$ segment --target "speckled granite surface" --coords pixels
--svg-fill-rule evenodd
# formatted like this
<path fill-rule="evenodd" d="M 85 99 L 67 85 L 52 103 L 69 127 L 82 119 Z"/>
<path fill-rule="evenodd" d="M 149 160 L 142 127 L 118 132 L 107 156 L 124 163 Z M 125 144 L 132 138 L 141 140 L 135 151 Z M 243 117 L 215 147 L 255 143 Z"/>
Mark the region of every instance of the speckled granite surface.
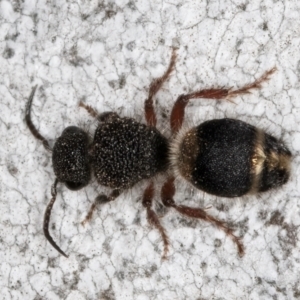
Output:
<path fill-rule="evenodd" d="M 300 211 L 300 102 L 299 98 L 300 54 L 300 4 L 296 1 L 147 1 L 5 1 L 0 2 L 0 279 L 0 299 L 139 299 L 300 299 Z M 165 72 L 173 47 L 178 47 L 176 69 L 156 98 L 159 128 L 169 135 L 167 118 L 171 107 L 178 95 L 205 87 L 220 86 L 239 87 L 257 78 L 266 70 L 276 65 L 278 70 L 260 91 L 234 99 L 235 103 L 206 100 L 193 101 L 187 108 L 186 125 L 198 124 L 205 120 L 227 116 L 240 119 L 262 128 L 285 141 L 294 155 L 291 180 L 283 188 L 261 195 L 231 200 L 214 197 L 192 189 L 181 181 L 177 182 L 176 202 L 193 206 L 210 207 L 209 212 L 230 224 L 243 239 L 247 254 L 242 258 L 238 257 L 235 245 L 223 233 L 209 224 L 184 218 L 172 211 L 163 211 L 159 205 L 159 188 L 163 181 L 157 177 L 157 210 L 164 216 L 161 220 L 169 235 L 171 243 L 168 261 L 161 261 L 162 242 L 158 233 L 148 225 L 140 199 L 146 184 L 140 184 L 114 201 L 98 209 L 90 223 L 84 227 L 80 224 L 94 199 L 100 192 L 109 192 L 94 182 L 80 192 L 72 192 L 59 184 L 57 201 L 52 214 L 50 230 L 57 243 L 70 255 L 69 260 L 61 256 L 47 243 L 42 230 L 43 213 L 51 197 L 50 190 L 54 180 L 51 156 L 30 133 L 24 122 L 25 104 L 33 85 L 40 85 L 34 100 L 32 120 L 52 145 L 65 127 L 73 124 L 81 126 L 93 134 L 97 124 L 78 104 L 81 99 L 101 112 L 112 110 L 124 116 L 131 116 L 144 123 L 143 106 L 151 80 Z"/>

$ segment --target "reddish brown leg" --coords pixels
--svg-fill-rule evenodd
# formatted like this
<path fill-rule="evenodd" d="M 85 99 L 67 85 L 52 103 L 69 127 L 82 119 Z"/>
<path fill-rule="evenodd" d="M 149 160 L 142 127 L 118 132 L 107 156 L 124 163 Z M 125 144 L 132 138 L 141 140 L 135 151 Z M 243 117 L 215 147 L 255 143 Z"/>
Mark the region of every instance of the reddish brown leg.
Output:
<path fill-rule="evenodd" d="M 269 80 L 271 75 L 277 71 L 277 69 L 278 68 L 274 67 L 273 68 L 267 71 L 259 78 L 252 83 L 249 84 L 242 87 L 242 88 L 235 90 L 230 90 L 228 94 L 229 97 L 233 97 L 239 94 L 244 94 L 249 93 L 249 90 L 252 89 L 260 89 L 262 83 Z"/>
<path fill-rule="evenodd" d="M 121 193 L 121 191 L 119 190 L 113 190 L 109 196 L 103 195 L 104 194 L 97 196 L 88 213 L 86 217 L 81 223 L 83 226 L 88 222 L 91 220 L 93 213 L 95 210 L 97 206 L 97 205 L 102 204 L 115 200 Z"/>
<path fill-rule="evenodd" d="M 88 105 L 87 105 L 81 101 L 79 103 L 79 107 L 81 107 L 87 110 L 87 111 L 92 117 L 97 118 L 98 118 L 99 114 L 98 113 L 95 109 Z"/>
<path fill-rule="evenodd" d="M 161 191 L 161 195 L 162 201 L 165 206 L 174 208 L 180 213 L 186 216 L 203 220 L 211 223 L 215 225 L 220 229 L 224 231 L 236 244 L 238 248 L 239 255 L 242 256 L 244 255 L 244 247 L 239 238 L 233 234 L 233 230 L 227 227 L 226 223 L 221 221 L 206 213 L 203 209 L 197 208 L 193 208 L 186 206 L 180 205 L 176 205 L 173 199 L 175 192 L 174 177 L 170 177 L 167 181 L 163 186 Z"/>
<path fill-rule="evenodd" d="M 89 105 L 86 104 L 81 101 L 79 103 L 79 107 L 85 108 L 87 112 L 93 117 L 97 119 L 100 123 L 105 122 L 107 122 L 115 118 L 119 116 L 115 113 L 113 112 L 106 112 L 99 114 L 98 113 L 96 110 Z"/>
<path fill-rule="evenodd" d="M 144 192 L 142 204 L 147 210 L 147 217 L 149 224 L 153 225 L 160 233 L 163 240 L 164 245 L 164 249 L 162 259 L 166 259 L 168 251 L 169 241 L 168 237 L 165 231 L 165 230 L 161 224 L 156 213 L 152 210 L 151 205 L 152 207 L 152 202 L 154 195 L 154 185 L 152 181 L 145 190 Z"/>
<path fill-rule="evenodd" d="M 51 151 L 50 145 L 49 144 L 47 140 L 41 135 L 32 122 L 31 117 L 31 111 L 32 103 L 37 86 L 37 84 L 32 90 L 32 91 L 29 97 L 28 101 L 26 105 L 25 114 L 25 120 L 28 127 L 34 137 L 41 141 L 42 141 L 43 145 L 46 149 Z"/>
<path fill-rule="evenodd" d="M 150 126 L 156 127 L 157 120 L 153 102 L 153 98 L 159 90 L 163 84 L 169 77 L 175 66 L 176 54 L 175 50 L 173 48 L 171 59 L 168 68 L 164 74 L 160 77 L 153 80 L 150 85 L 148 97 L 145 101 L 144 107 L 146 123 Z M 154 195 L 154 185 L 152 181 L 144 192 L 143 199 L 143 205 L 147 211 L 147 217 L 149 224 L 150 224 L 157 228 L 161 235 L 163 240 L 164 246 L 164 250 L 162 258 L 165 259 L 167 255 L 168 251 L 169 242 L 168 237 L 162 225 L 161 225 L 157 215 L 151 208 Z"/>
<path fill-rule="evenodd" d="M 44 234 L 46 238 L 53 247 L 61 254 L 67 258 L 68 258 L 68 254 L 67 256 L 59 247 L 55 242 L 51 236 L 49 232 L 49 224 L 52 208 L 56 200 L 57 191 L 56 187 L 57 189 L 58 180 L 56 179 L 53 185 L 51 190 L 52 198 L 50 202 L 47 206 L 44 216 L 43 228 Z"/>
<path fill-rule="evenodd" d="M 160 77 L 153 80 L 150 85 L 148 97 L 145 101 L 144 107 L 145 111 L 145 117 L 148 125 L 156 127 L 157 120 L 154 108 L 153 102 L 153 98 L 155 95 L 159 90 L 163 84 L 169 77 L 175 66 L 176 54 L 175 50 L 173 48 L 173 50 L 170 62 L 168 68 L 164 74 Z"/>
<path fill-rule="evenodd" d="M 236 90 L 220 88 L 216 89 L 207 89 L 201 90 L 188 94 L 184 95 L 180 95 L 177 99 L 172 109 L 170 120 L 170 122 L 172 133 L 176 133 L 181 129 L 184 118 L 185 108 L 191 99 L 200 98 L 208 98 L 218 100 L 227 99 L 227 100 L 238 95 L 243 94 L 249 93 L 249 90 L 253 89 L 257 89 L 261 88 L 261 84 L 269 79 L 270 77 L 277 69 L 274 66 L 274 68 L 266 72 L 259 78 L 252 83 L 246 85 L 241 88 Z"/>

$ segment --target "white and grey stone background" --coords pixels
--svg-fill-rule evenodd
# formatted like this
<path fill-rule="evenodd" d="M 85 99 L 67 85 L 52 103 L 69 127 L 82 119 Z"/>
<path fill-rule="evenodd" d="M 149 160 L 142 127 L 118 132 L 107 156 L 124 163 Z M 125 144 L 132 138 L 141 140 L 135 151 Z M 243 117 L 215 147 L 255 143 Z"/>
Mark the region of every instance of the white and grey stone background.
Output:
<path fill-rule="evenodd" d="M 294 0 L 174 1 L 147 0 L 87 1 L 1 0 L 0 5 L 0 267 L 0 299 L 164 299 L 300 299 L 300 220 L 299 216 L 300 196 L 300 98 L 300 3 Z M 159 204 L 159 189 L 163 178 L 157 179 L 157 211 L 164 216 L 161 220 L 169 235 L 171 244 L 168 261 L 161 261 L 162 243 L 159 233 L 148 225 L 145 212 L 141 204 L 141 197 L 145 183 L 140 184 L 111 203 L 98 209 L 90 223 L 84 227 L 80 224 L 96 196 L 105 190 L 94 182 L 80 192 L 71 192 L 62 185 L 58 186 L 58 197 L 52 213 L 50 229 L 54 238 L 64 251 L 70 255 L 69 259 L 60 256 L 46 241 L 42 231 L 43 212 L 51 197 L 50 190 L 55 178 L 52 168 L 51 156 L 31 134 L 24 122 L 25 103 L 34 85 L 40 85 L 33 102 L 32 120 L 52 145 L 67 125 L 80 125 L 93 134 L 97 124 L 77 103 L 82 100 L 96 108 L 100 112 L 112 110 L 123 116 L 132 116 L 143 122 L 143 105 L 151 80 L 164 72 L 168 64 L 172 47 L 177 47 L 178 58 L 175 71 L 156 98 L 159 128 L 168 134 L 168 118 L 172 104 L 180 94 L 214 86 L 239 87 L 252 81 L 274 65 L 279 69 L 260 90 L 237 98 L 233 102 L 208 100 L 196 100 L 187 107 L 186 123 L 190 125 L 214 118 L 231 117 L 240 119 L 262 128 L 285 141 L 294 155 L 291 180 L 283 187 L 270 193 L 233 200 L 217 198 L 192 189 L 181 181 L 177 182 L 176 202 L 192 206 L 209 207 L 209 212 L 230 224 L 243 239 L 246 250 L 245 257 L 239 258 L 234 244 L 225 234 L 209 224 L 184 218 L 172 211 L 162 210 Z"/>

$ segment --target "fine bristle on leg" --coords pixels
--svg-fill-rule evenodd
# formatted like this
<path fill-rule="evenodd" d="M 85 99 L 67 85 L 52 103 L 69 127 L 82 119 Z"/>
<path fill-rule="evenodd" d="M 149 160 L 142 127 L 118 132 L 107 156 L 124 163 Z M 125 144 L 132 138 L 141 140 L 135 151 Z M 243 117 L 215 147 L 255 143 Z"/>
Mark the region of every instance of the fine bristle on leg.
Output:
<path fill-rule="evenodd" d="M 181 205 L 172 205 L 172 207 L 178 211 L 180 213 L 189 217 L 200 219 L 211 223 L 218 227 L 218 228 L 222 230 L 232 239 L 234 243 L 236 243 L 240 257 L 244 255 L 244 247 L 239 238 L 233 234 L 233 230 L 228 227 L 225 222 L 219 220 L 206 213 L 203 209 L 197 208 L 193 208 Z"/>
<path fill-rule="evenodd" d="M 81 101 L 79 103 L 79 107 L 81 107 L 85 109 L 86 109 L 86 110 L 92 117 L 97 118 L 98 118 L 98 114 L 99 115 L 97 111 L 89 105 L 86 104 Z"/>
<path fill-rule="evenodd" d="M 59 247 L 55 242 L 51 236 L 49 232 L 49 225 L 52 208 L 56 200 L 57 193 L 57 189 L 58 180 L 56 179 L 53 185 L 51 190 L 52 198 L 50 202 L 47 206 L 44 216 L 43 228 L 44 234 L 46 238 L 53 247 L 61 254 L 67 258 L 68 258 L 68 254 L 67 256 Z"/>
<path fill-rule="evenodd" d="M 98 205 L 113 201 L 114 200 L 121 194 L 121 191 L 119 190 L 113 190 L 109 196 L 107 196 L 103 194 L 97 196 L 88 213 L 84 220 L 81 223 L 83 226 L 92 219 L 92 217 L 93 213 Z"/>
<path fill-rule="evenodd" d="M 151 208 L 154 195 L 154 185 L 152 181 L 145 190 L 143 196 L 143 200 L 142 202 L 147 211 L 147 219 L 150 225 L 154 226 L 160 233 L 164 244 L 164 249 L 162 259 L 166 259 L 167 257 L 169 246 L 169 240 L 165 230 L 161 224 L 157 215 Z"/>
<path fill-rule="evenodd" d="M 240 257 L 244 255 L 244 247 L 239 238 L 233 234 L 233 230 L 228 227 L 225 222 L 221 221 L 206 213 L 205 210 L 198 208 L 192 208 L 187 206 L 181 205 L 176 205 L 173 199 L 173 196 L 175 192 L 174 177 L 170 177 L 167 181 L 163 186 L 161 192 L 161 198 L 164 205 L 168 207 L 171 207 L 178 211 L 179 213 L 192 218 L 201 219 L 205 221 L 209 222 L 213 224 L 223 231 L 236 243 Z"/>
<path fill-rule="evenodd" d="M 181 128 L 184 120 L 185 108 L 191 99 L 202 98 L 220 100 L 226 100 L 231 101 L 231 97 L 232 98 L 238 95 L 250 93 L 248 92 L 252 89 L 257 89 L 261 88 L 262 83 L 269 80 L 271 75 L 277 70 L 275 67 L 265 72 L 260 78 L 259 78 L 252 83 L 248 84 L 237 90 L 221 88 L 213 88 L 200 90 L 189 94 L 180 95 L 177 99 L 173 106 L 170 119 L 170 123 L 171 129 L 173 134 L 178 132 Z"/>
<path fill-rule="evenodd" d="M 269 80 L 271 75 L 277 71 L 277 69 L 278 68 L 274 67 L 273 68 L 267 71 L 260 77 L 252 83 L 249 84 L 242 87 L 242 88 L 235 90 L 233 90 L 229 91 L 228 96 L 231 97 L 241 94 L 244 94 L 249 93 L 249 90 L 254 89 L 260 89 L 263 82 L 267 81 Z"/>
<path fill-rule="evenodd" d="M 159 90 L 165 81 L 167 80 L 174 69 L 175 65 L 176 57 L 176 53 L 174 49 L 173 50 L 170 62 L 168 68 L 164 74 L 160 77 L 153 80 L 150 85 L 148 97 L 145 101 L 144 107 L 145 113 L 145 117 L 148 125 L 153 126 L 155 127 L 156 125 L 157 120 L 156 115 L 154 108 L 153 102 L 153 98 L 155 95 Z"/>

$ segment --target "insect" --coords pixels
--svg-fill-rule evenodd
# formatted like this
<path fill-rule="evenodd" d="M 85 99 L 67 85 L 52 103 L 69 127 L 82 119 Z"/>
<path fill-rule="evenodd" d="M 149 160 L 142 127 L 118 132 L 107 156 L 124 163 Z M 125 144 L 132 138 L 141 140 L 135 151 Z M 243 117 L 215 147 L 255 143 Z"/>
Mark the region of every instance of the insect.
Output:
<path fill-rule="evenodd" d="M 167 207 L 171 207 L 183 215 L 212 223 L 225 232 L 236 244 L 240 255 L 244 255 L 244 247 L 241 241 L 225 223 L 208 214 L 205 210 L 176 204 L 174 200 L 175 190 L 175 178 L 179 176 L 195 187 L 211 194 L 226 197 L 236 197 L 251 193 L 257 193 L 281 186 L 288 180 L 291 154 L 284 144 L 272 136 L 247 123 L 232 119 L 210 120 L 186 131 L 180 130 L 184 121 L 185 108 L 190 100 L 197 98 L 227 99 L 242 94 L 248 93 L 250 89 L 257 89 L 275 72 L 274 68 L 266 72 L 254 82 L 236 90 L 220 88 L 205 89 L 188 94 L 179 96 L 171 110 L 170 123 L 172 135 L 168 138 L 162 135 L 156 128 L 157 120 L 153 102 L 153 98 L 171 74 L 175 66 L 176 52 L 173 51 L 169 65 L 162 77 L 154 79 L 150 85 L 148 97 L 145 101 L 144 111 L 146 124 L 142 124 L 131 118 L 122 118 L 112 111 L 99 114 L 90 106 L 80 101 L 80 106 L 86 109 L 99 123 L 92 142 L 88 147 L 88 151 L 80 154 L 85 158 L 87 153 L 89 165 L 93 170 L 98 183 L 113 189 L 109 196 L 99 194 L 82 224 L 90 220 L 97 205 L 114 200 L 125 190 L 129 189 L 143 179 L 148 179 L 149 183 L 142 196 L 142 204 L 146 209 L 148 222 L 160 232 L 164 244 L 163 259 L 167 256 L 169 245 L 169 240 L 166 232 L 152 206 L 155 190 L 153 177 L 159 173 L 166 174 L 167 178 L 161 189 L 161 201 Z M 53 198 L 47 208 L 45 215 L 45 221 L 50 215 L 52 206 L 48 209 L 51 203 L 55 201 L 57 181 L 67 182 L 65 178 L 58 179 L 58 171 L 52 194 Z M 50 236 L 46 236 L 50 242 L 61 254 L 65 255 L 54 242 Z M 34 127 L 32 134 L 45 143 Z M 63 153 L 67 159 L 67 153 Z M 49 219 L 43 223 L 49 223 Z"/>

